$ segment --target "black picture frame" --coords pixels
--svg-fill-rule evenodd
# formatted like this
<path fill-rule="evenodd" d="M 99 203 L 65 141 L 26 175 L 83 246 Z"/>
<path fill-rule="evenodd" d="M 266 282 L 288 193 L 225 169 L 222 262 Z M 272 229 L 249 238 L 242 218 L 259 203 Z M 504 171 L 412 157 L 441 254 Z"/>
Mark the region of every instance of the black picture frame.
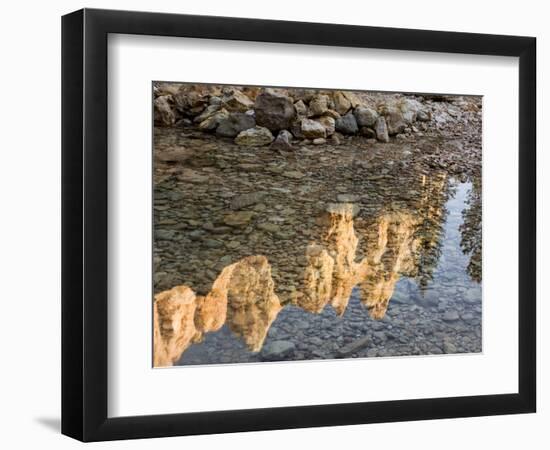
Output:
<path fill-rule="evenodd" d="M 447 32 L 233 18 L 84 9 L 62 17 L 62 433 L 83 441 L 91 441 L 341 425 L 535 412 L 536 402 L 536 38 L 528 37 Z M 107 38 L 109 33 L 248 41 L 489 55 L 515 56 L 519 58 L 519 289 L 519 379 L 518 392 L 492 395 L 271 408 L 109 418 L 107 414 L 108 385 L 107 330 L 107 193 Z"/>

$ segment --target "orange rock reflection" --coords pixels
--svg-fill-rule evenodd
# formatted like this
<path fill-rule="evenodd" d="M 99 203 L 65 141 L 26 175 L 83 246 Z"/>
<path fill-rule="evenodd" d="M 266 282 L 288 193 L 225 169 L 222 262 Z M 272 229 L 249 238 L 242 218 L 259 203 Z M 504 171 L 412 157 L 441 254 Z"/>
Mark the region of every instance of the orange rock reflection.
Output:
<path fill-rule="evenodd" d="M 421 281 L 429 275 L 429 261 L 438 244 L 443 216 L 443 205 L 435 206 L 430 200 L 430 190 L 426 190 L 415 210 L 394 208 L 368 220 L 360 220 L 355 227 L 359 206 L 352 203 L 330 204 L 320 219 L 325 225 L 325 232 L 318 242 L 313 242 L 305 247 L 305 263 L 299 288 L 292 294 L 290 302 L 310 313 L 318 314 L 329 304 L 339 315 L 344 315 L 354 286 L 358 286 L 361 301 L 372 318 L 379 320 L 384 317 L 397 282 L 401 276 L 415 277 Z M 205 333 L 217 331 L 225 324 L 237 336 L 242 339 L 250 351 L 260 351 L 270 327 L 283 305 L 276 292 L 276 287 L 271 272 L 271 266 L 266 256 L 259 255 L 246 257 L 224 268 L 214 282 L 206 296 L 197 296 L 189 286 L 181 285 L 155 295 L 153 308 L 154 328 L 154 363 L 156 367 L 173 365 L 191 344 L 200 341 Z M 442 190 L 446 180 L 440 177 L 431 182 L 431 190 Z M 363 256 L 358 260 L 359 249 Z"/>

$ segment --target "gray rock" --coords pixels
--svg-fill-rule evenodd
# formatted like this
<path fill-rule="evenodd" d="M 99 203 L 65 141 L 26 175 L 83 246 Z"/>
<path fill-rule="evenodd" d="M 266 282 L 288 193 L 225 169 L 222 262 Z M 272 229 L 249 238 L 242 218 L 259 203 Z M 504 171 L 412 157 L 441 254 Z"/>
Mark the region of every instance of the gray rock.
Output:
<path fill-rule="evenodd" d="M 389 142 L 389 136 L 386 121 L 384 117 L 379 117 L 376 122 L 375 127 L 376 136 L 378 140 L 385 143 Z"/>
<path fill-rule="evenodd" d="M 246 146 L 261 146 L 268 145 L 275 139 L 268 128 L 257 126 L 240 132 L 235 139 L 235 143 L 239 145 Z"/>
<path fill-rule="evenodd" d="M 442 318 L 444 321 L 451 322 L 459 320 L 460 317 L 459 316 L 458 312 L 455 310 L 449 310 L 444 313 Z"/>
<path fill-rule="evenodd" d="M 481 302 L 481 289 L 479 288 L 469 288 L 464 292 L 463 297 L 464 301 L 469 304 L 476 304 Z"/>
<path fill-rule="evenodd" d="M 257 225 L 257 228 L 263 231 L 264 231 L 272 233 L 278 232 L 280 230 L 280 226 L 276 224 L 268 222 L 264 222 Z"/>
<path fill-rule="evenodd" d="M 324 343 L 324 340 L 318 337 L 314 336 L 309 339 L 309 342 L 313 345 L 317 347 L 322 347 Z"/>
<path fill-rule="evenodd" d="M 292 342 L 288 341 L 281 340 L 277 340 L 268 343 L 264 345 L 261 351 L 260 355 L 263 360 L 272 361 L 280 360 L 291 355 L 295 352 L 295 346 Z"/>
<path fill-rule="evenodd" d="M 403 304 L 407 304 L 411 303 L 411 299 L 407 295 L 402 292 L 396 291 L 395 290 L 391 298 L 391 303 Z"/>
<path fill-rule="evenodd" d="M 165 240 L 169 241 L 174 239 L 176 235 L 176 231 L 170 230 L 156 229 L 154 235 L 155 233 L 155 239 L 158 240 Z"/>
<path fill-rule="evenodd" d="M 386 341 L 387 339 L 386 333 L 382 331 L 377 331 L 373 333 L 373 336 L 377 339 L 382 341 Z"/>
<path fill-rule="evenodd" d="M 339 349 L 338 353 L 342 356 L 348 356 L 367 346 L 370 340 L 369 338 L 365 336 L 350 343 L 346 345 Z"/>
<path fill-rule="evenodd" d="M 210 105 L 205 108 L 205 109 L 200 115 L 196 116 L 193 120 L 193 122 L 198 123 L 200 123 L 207 119 L 215 113 L 220 110 L 220 105 Z"/>
<path fill-rule="evenodd" d="M 272 148 L 283 150 L 292 150 L 293 148 L 291 141 L 294 139 L 292 133 L 287 130 L 281 130 L 278 134 L 276 138 L 271 145 Z"/>
<path fill-rule="evenodd" d="M 373 127 L 375 124 L 378 117 L 378 113 L 374 110 L 370 108 L 360 106 L 355 109 L 353 113 L 356 119 L 357 123 L 359 127 Z"/>
<path fill-rule="evenodd" d="M 308 322 L 304 320 L 299 319 L 294 322 L 294 327 L 296 327 L 298 329 L 304 330 L 309 328 L 309 324 Z"/>
<path fill-rule="evenodd" d="M 385 117 L 389 135 L 395 135 L 403 132 L 409 124 L 416 120 L 416 110 L 411 105 L 413 104 L 402 100 L 401 101 L 384 105 L 380 109 L 380 113 Z"/>
<path fill-rule="evenodd" d="M 224 245 L 219 241 L 214 239 L 205 239 L 203 242 L 204 246 L 208 248 L 220 248 Z"/>
<path fill-rule="evenodd" d="M 450 354 L 452 353 L 456 353 L 457 351 L 457 350 L 456 346 L 452 343 L 448 341 L 444 341 L 442 346 L 443 348 L 444 353 Z"/>
<path fill-rule="evenodd" d="M 315 145 L 321 145 L 326 143 L 327 142 L 325 138 L 315 138 L 317 139 L 313 139 L 312 143 Z"/>
<path fill-rule="evenodd" d="M 225 117 L 221 117 L 218 122 L 218 126 L 216 129 L 216 134 L 219 136 L 235 138 L 240 132 L 255 127 L 255 121 L 254 117 L 248 114 L 240 112 L 234 112 L 229 114 Z"/>
<path fill-rule="evenodd" d="M 235 249 L 237 248 L 241 245 L 239 241 L 230 241 L 226 243 L 226 246 L 230 249 Z"/>
<path fill-rule="evenodd" d="M 335 126 L 336 130 L 344 134 L 352 135 L 358 133 L 358 127 L 357 122 L 354 115 L 350 112 L 336 120 Z"/>
<path fill-rule="evenodd" d="M 257 124 L 272 131 L 278 131 L 284 129 L 289 129 L 296 115 L 296 111 L 292 100 L 288 97 L 274 92 L 270 90 L 266 90 L 257 96 L 254 104 L 254 108 Z"/>

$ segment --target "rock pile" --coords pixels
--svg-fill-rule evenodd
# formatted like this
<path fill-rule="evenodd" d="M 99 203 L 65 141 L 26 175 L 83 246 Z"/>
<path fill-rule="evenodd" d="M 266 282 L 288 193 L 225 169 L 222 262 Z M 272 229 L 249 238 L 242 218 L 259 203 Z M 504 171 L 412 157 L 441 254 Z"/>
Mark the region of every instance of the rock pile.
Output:
<path fill-rule="evenodd" d="M 259 146 L 272 145 L 279 149 L 292 149 L 292 142 L 320 145 L 329 142 L 335 146 L 347 137 L 356 135 L 386 143 L 394 136 L 398 138 L 427 130 L 432 119 L 432 112 L 422 97 L 334 91 L 299 89 L 254 88 L 205 85 L 157 84 L 154 91 L 154 118 L 156 126 L 196 126 L 199 130 L 211 132 L 220 137 L 231 138 L 240 146 Z"/>

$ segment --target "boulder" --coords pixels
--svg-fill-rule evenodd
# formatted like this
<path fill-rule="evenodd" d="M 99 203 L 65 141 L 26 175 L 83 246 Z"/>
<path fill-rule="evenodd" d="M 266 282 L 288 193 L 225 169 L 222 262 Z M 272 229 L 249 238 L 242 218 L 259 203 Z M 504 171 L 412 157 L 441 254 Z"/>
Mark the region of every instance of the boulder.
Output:
<path fill-rule="evenodd" d="M 334 118 L 327 116 L 323 116 L 316 120 L 325 128 L 326 134 L 327 137 L 333 135 L 335 131 L 335 124 L 336 122 Z"/>
<path fill-rule="evenodd" d="M 302 116 L 302 117 L 307 115 L 307 107 L 303 101 L 301 100 L 300 100 L 295 103 L 294 104 L 295 109 L 298 116 Z"/>
<path fill-rule="evenodd" d="M 318 121 L 310 119 L 304 118 L 301 122 L 301 131 L 304 137 L 308 139 L 325 138 L 326 136 L 326 130 L 324 126 Z"/>
<path fill-rule="evenodd" d="M 249 114 L 240 112 L 233 112 L 224 117 L 220 118 L 216 132 L 217 136 L 230 137 L 235 137 L 242 131 L 255 127 L 255 120 L 253 116 Z"/>
<path fill-rule="evenodd" d="M 240 132 L 235 139 L 235 143 L 239 145 L 246 146 L 261 146 L 268 145 L 272 142 L 274 138 L 269 129 L 259 126 L 254 127 Z"/>
<path fill-rule="evenodd" d="M 318 93 L 315 89 L 308 89 L 298 88 L 296 89 L 292 89 L 293 93 L 292 95 L 295 101 L 297 101 L 301 100 L 305 103 L 309 103 L 313 97 Z"/>
<path fill-rule="evenodd" d="M 254 103 L 248 96 L 237 90 L 234 90 L 231 94 L 224 96 L 222 99 L 223 106 L 229 111 L 245 112 L 253 108 Z"/>
<path fill-rule="evenodd" d="M 259 126 L 264 127 L 272 131 L 278 131 L 284 129 L 288 129 L 296 116 L 296 111 L 292 99 L 284 95 L 276 93 L 270 90 L 266 90 L 258 95 L 254 104 L 254 108 L 256 117 L 256 122 Z"/>
<path fill-rule="evenodd" d="M 347 91 L 342 91 L 343 95 L 350 101 L 352 109 L 353 108 L 355 108 L 361 105 L 361 101 L 360 99 L 355 93 Z"/>
<path fill-rule="evenodd" d="M 174 97 L 176 109 L 184 115 L 193 116 L 200 114 L 209 103 L 209 94 L 203 86 L 183 85 Z"/>
<path fill-rule="evenodd" d="M 291 132 L 296 139 L 304 139 L 304 136 L 301 127 L 301 123 L 303 119 L 298 118 L 291 123 L 290 130 Z"/>
<path fill-rule="evenodd" d="M 347 114 L 336 120 L 335 126 L 336 130 L 344 134 L 356 134 L 358 131 L 358 125 L 354 115 L 351 112 Z"/>
<path fill-rule="evenodd" d="M 221 121 L 228 117 L 229 114 L 227 110 L 221 109 L 215 113 L 210 116 L 199 124 L 199 129 L 205 131 L 212 131 L 216 129 Z"/>
<path fill-rule="evenodd" d="M 406 122 L 410 124 L 416 121 L 418 112 L 423 109 L 423 105 L 417 100 L 409 98 L 403 98 L 399 103 L 399 107 L 403 115 Z"/>
<path fill-rule="evenodd" d="M 199 124 L 210 117 L 218 111 L 220 110 L 220 106 L 215 104 L 214 104 L 207 106 L 202 113 L 194 118 L 192 122 L 199 123 Z"/>
<path fill-rule="evenodd" d="M 400 133 L 404 131 L 408 124 L 403 114 L 399 108 L 394 106 L 385 106 L 382 110 L 382 114 L 384 115 L 386 122 L 389 135 L 395 135 Z"/>
<path fill-rule="evenodd" d="M 340 91 L 334 91 L 333 96 L 334 110 L 338 112 L 341 116 L 347 113 L 351 107 L 351 101 Z"/>
<path fill-rule="evenodd" d="M 293 148 L 291 141 L 292 141 L 293 137 L 292 133 L 287 130 L 281 130 L 271 145 L 272 148 L 283 150 L 292 150 Z"/>
<path fill-rule="evenodd" d="M 375 127 L 376 138 L 380 141 L 383 142 L 389 142 L 388 128 L 387 127 L 386 121 L 384 117 L 379 117 L 376 122 Z"/>
<path fill-rule="evenodd" d="M 416 100 L 412 99 L 400 99 L 381 106 L 380 113 L 385 116 L 389 135 L 395 135 L 403 132 L 407 127 L 409 125 L 416 121 L 418 112 L 422 109 L 422 104 Z"/>
<path fill-rule="evenodd" d="M 172 95 L 164 95 L 157 97 L 154 101 L 154 119 L 155 125 L 166 126 L 173 126 L 176 120 L 175 113 L 173 109 L 174 100 Z"/>
<path fill-rule="evenodd" d="M 353 113 L 356 119 L 357 123 L 359 127 L 373 127 L 375 124 L 378 117 L 378 113 L 374 110 L 370 108 L 360 106 L 355 109 Z"/>
<path fill-rule="evenodd" d="M 329 102 L 329 96 L 321 94 L 313 97 L 309 104 L 308 113 L 308 117 L 314 117 L 323 115 L 329 108 L 328 104 Z"/>

